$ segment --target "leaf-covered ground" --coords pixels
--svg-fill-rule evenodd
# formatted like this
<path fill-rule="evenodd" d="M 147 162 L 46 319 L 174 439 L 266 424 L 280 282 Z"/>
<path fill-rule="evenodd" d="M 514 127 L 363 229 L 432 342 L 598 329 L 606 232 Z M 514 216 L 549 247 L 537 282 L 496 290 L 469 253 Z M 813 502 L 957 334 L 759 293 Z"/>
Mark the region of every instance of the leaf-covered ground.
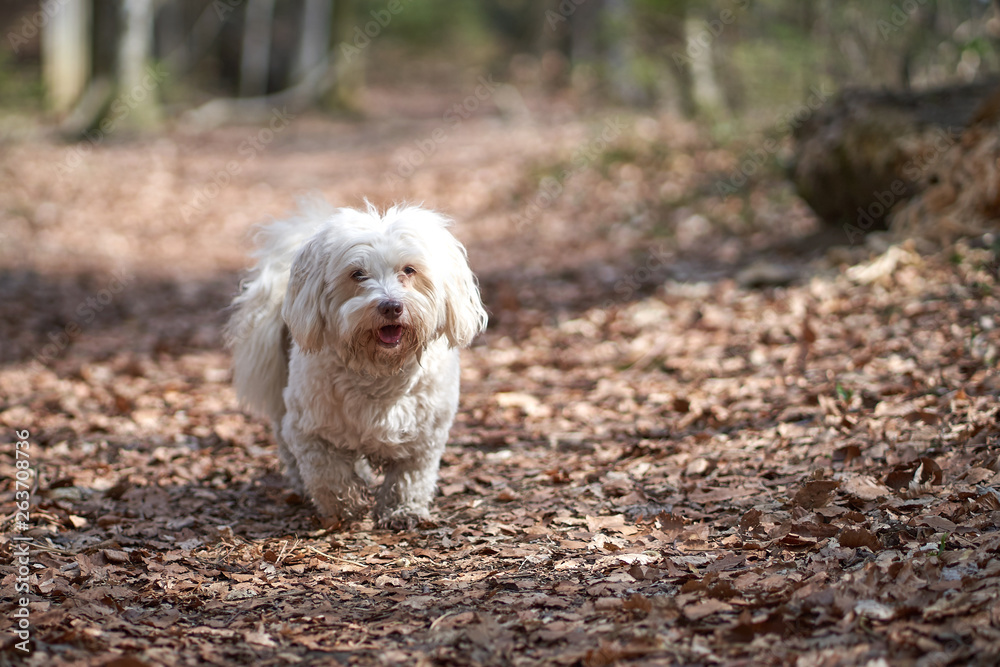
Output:
<path fill-rule="evenodd" d="M 1000 449 L 996 249 L 988 236 L 923 257 L 903 244 L 881 253 L 835 247 L 847 239 L 822 232 L 769 166 L 759 167 L 741 190 L 723 199 L 719 191 L 760 139 L 719 147 L 697 128 L 668 118 L 615 114 L 579 118 L 554 105 L 536 114 L 483 110 L 454 128 L 426 101 L 427 119 L 402 123 L 387 110 L 360 124 L 298 116 L 263 144 L 259 125 L 71 147 L 39 136 L 7 141 L 0 153 L 0 399 L 3 535 L 0 539 L 2 663 L 139 666 L 212 664 L 613 665 L 993 665 L 1000 659 Z M 245 265 L 250 225 L 285 212 L 310 191 L 339 203 L 419 201 L 452 215 L 483 286 L 492 326 L 464 356 L 462 407 L 445 457 L 433 522 L 405 534 L 376 530 L 369 520 L 342 532 L 324 531 L 312 508 L 286 491 L 266 425 L 245 416 L 236 406 L 218 330 Z M 16 648 L 18 548 L 30 545 L 30 653 Z M 27 457 L 33 470 L 27 527 L 16 525 L 16 431 L 29 430 Z M 256 136 L 260 150 L 240 150 Z"/>

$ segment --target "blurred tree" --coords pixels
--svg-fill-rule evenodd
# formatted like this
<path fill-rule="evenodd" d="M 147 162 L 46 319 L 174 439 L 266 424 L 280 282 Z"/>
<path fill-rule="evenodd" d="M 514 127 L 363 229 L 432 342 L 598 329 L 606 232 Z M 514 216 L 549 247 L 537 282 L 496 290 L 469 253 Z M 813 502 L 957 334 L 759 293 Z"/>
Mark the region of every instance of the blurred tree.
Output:
<path fill-rule="evenodd" d="M 690 49 L 687 32 L 689 28 L 689 0 L 636 0 L 635 6 L 637 27 L 642 53 L 652 60 L 648 65 L 649 76 L 644 79 L 651 100 L 663 94 L 673 101 L 675 106 L 685 117 L 693 117 L 697 111 L 694 58 L 699 57 L 703 49 L 708 50 L 708 45 L 702 46 L 696 42 Z M 671 84 L 663 78 L 665 63 L 669 63 L 667 70 Z"/>
<path fill-rule="evenodd" d="M 97 2 L 92 5 L 92 21 L 83 23 L 86 43 L 91 55 L 92 65 L 87 86 L 70 113 L 62 121 L 60 128 L 66 137 L 81 138 L 86 135 L 92 140 L 101 139 L 119 130 L 146 130 L 156 127 L 161 119 L 158 91 L 164 79 L 163 71 L 153 67 L 154 0 L 119 0 L 115 2 Z M 46 33 L 54 30 L 51 22 L 44 27 Z"/>
<path fill-rule="evenodd" d="M 330 82 L 320 99 L 322 105 L 326 110 L 359 112 L 362 107 L 361 98 L 365 83 L 364 60 L 364 51 L 372 38 L 364 33 L 359 24 L 359 14 L 356 0 L 334 0 L 330 30 L 335 46 L 331 53 L 332 64 Z"/>
<path fill-rule="evenodd" d="M 299 31 L 299 43 L 294 57 L 291 74 L 292 83 L 297 83 L 303 80 L 310 70 L 326 61 L 330 45 L 331 28 L 333 27 L 333 0 L 303 0 Z"/>
<path fill-rule="evenodd" d="M 271 58 L 272 24 L 274 17 L 274 0 L 247 0 L 244 17 L 239 86 L 240 97 L 251 97 L 263 95 L 267 92 Z"/>
<path fill-rule="evenodd" d="M 110 108 L 110 119 L 119 127 L 142 130 L 147 130 L 160 122 L 160 113 L 158 88 L 163 78 L 152 73 L 154 22 L 154 0 L 121 0 L 122 22 L 118 45 L 117 86 L 118 93 Z"/>
<path fill-rule="evenodd" d="M 52 8 L 48 23 L 42 33 L 42 59 L 44 83 L 50 108 L 59 113 L 68 112 L 84 92 L 90 75 L 91 59 L 90 45 L 91 9 L 89 0 L 70 0 Z"/>

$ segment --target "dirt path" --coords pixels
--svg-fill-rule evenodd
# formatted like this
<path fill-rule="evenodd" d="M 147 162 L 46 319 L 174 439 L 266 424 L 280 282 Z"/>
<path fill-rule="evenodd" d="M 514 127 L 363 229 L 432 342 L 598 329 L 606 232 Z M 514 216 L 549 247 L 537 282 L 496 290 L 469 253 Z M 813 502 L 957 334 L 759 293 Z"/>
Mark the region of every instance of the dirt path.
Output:
<path fill-rule="evenodd" d="M 483 113 L 451 128 L 436 117 L 405 124 L 379 118 L 362 124 L 296 117 L 268 137 L 261 125 L 124 143 L 104 140 L 90 150 L 43 141 L 3 145 L 0 161 L 0 409 L 5 524 L 1 547 L 3 664 L 183 665 L 188 664 L 693 664 L 898 665 L 995 664 L 1000 655 L 1000 522 L 995 248 L 974 241 L 939 259 L 898 249 L 853 270 L 833 265 L 811 220 L 778 179 L 764 175 L 751 190 L 721 200 L 714 186 L 740 162 L 739 150 L 714 147 L 696 129 L 667 119 L 609 114 L 583 119 L 552 113 L 532 122 Z M 462 407 L 443 466 L 433 523 L 401 535 L 375 530 L 369 520 L 345 532 L 329 532 L 284 489 L 269 434 L 236 408 L 218 330 L 246 259 L 248 229 L 310 191 L 342 204 L 419 201 L 452 214 L 482 282 L 492 327 L 465 356 Z M 16 525 L 16 431 L 23 430 L 38 478 L 29 496 L 29 526 Z M 30 656 L 17 650 L 18 557 L 29 544 Z"/>

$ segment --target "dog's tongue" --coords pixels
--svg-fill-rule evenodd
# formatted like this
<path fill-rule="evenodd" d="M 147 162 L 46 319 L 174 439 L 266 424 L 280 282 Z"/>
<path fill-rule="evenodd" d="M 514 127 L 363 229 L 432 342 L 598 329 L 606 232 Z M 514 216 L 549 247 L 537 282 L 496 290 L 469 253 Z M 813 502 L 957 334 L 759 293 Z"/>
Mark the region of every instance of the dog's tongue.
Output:
<path fill-rule="evenodd" d="M 394 345 L 398 343 L 402 337 L 403 327 L 399 325 L 387 325 L 378 329 L 378 335 L 381 342 L 387 345 Z"/>

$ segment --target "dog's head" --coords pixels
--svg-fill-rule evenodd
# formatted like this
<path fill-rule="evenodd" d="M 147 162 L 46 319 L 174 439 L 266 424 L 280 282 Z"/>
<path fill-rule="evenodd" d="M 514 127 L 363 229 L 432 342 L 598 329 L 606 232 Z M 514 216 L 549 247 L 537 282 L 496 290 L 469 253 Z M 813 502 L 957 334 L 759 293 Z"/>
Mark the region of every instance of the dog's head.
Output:
<path fill-rule="evenodd" d="M 298 252 L 294 260 L 281 314 L 299 348 L 309 353 L 333 345 L 348 366 L 375 376 L 395 372 L 435 340 L 444 336 L 452 347 L 464 347 L 485 328 L 487 316 L 463 246 L 447 231 L 449 221 L 434 212 L 414 207 L 390 209 L 380 216 L 371 206 L 366 212 L 340 208 Z"/>

